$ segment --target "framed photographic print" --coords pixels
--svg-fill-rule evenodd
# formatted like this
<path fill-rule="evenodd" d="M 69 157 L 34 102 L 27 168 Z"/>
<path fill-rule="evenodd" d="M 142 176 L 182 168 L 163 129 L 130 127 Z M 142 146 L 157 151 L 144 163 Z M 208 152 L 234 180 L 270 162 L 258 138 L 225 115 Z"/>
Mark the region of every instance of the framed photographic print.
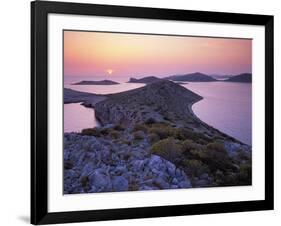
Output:
<path fill-rule="evenodd" d="M 31 224 L 43 224 L 170 216 L 261 210 L 273 210 L 273 16 L 166 9 L 36 1 L 31 3 L 31 179 Z"/>

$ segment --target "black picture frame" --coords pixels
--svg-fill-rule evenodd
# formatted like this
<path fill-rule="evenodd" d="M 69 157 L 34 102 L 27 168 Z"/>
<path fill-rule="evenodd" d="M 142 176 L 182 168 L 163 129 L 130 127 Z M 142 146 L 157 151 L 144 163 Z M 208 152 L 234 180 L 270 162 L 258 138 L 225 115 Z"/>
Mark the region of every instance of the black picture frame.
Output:
<path fill-rule="evenodd" d="M 273 146 L 273 114 L 274 102 L 273 89 L 274 85 L 273 78 L 273 16 L 231 13 L 165 9 L 120 6 L 54 2 L 36 1 L 31 3 L 31 224 L 44 224 L 78 222 L 123 219 L 158 217 L 186 215 L 249 211 L 266 210 L 272 210 L 274 207 L 274 199 Z M 264 25 L 265 29 L 265 124 L 265 200 L 235 202 L 213 203 L 151 207 L 99 210 L 62 212 L 49 213 L 48 211 L 48 116 L 48 51 L 47 40 L 48 14 L 51 13 L 64 14 L 106 16 L 129 18 L 142 18 L 167 20 L 207 22 L 231 24 Z"/>

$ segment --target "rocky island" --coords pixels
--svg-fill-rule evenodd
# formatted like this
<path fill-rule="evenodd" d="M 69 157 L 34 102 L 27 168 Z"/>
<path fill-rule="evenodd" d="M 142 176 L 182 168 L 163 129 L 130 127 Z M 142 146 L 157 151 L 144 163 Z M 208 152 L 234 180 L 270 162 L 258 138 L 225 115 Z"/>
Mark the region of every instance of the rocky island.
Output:
<path fill-rule="evenodd" d="M 173 82 L 165 80 L 161 80 L 133 90 L 104 96 L 84 93 L 71 93 L 73 100 L 95 109 L 95 113 L 102 126 L 94 128 L 86 128 L 80 133 L 64 133 L 64 194 L 77 193 L 149 190 L 225 186 L 250 185 L 252 180 L 251 171 L 251 147 L 225 134 L 203 122 L 193 114 L 191 106 L 203 98 L 199 95 Z"/>
<path fill-rule="evenodd" d="M 127 82 L 130 83 L 141 83 L 148 84 L 160 81 L 161 79 L 154 76 L 146 76 L 148 77 L 144 77 L 139 79 L 133 78 L 129 78 L 131 79 Z"/>
<path fill-rule="evenodd" d="M 165 78 L 165 79 L 173 81 L 178 81 L 195 82 L 210 82 L 217 81 L 217 80 L 210 76 L 199 72 L 195 72 L 195 73 L 180 75 L 173 75 Z"/>
<path fill-rule="evenodd" d="M 251 83 L 252 81 L 252 74 L 250 73 L 244 73 L 242 74 L 237 75 L 233 76 L 232 76 L 229 78 L 223 81 L 230 82 L 236 82 L 247 83 Z"/>
<path fill-rule="evenodd" d="M 114 81 L 108 80 L 102 80 L 100 81 L 82 81 L 72 84 L 75 85 L 116 85 L 120 83 Z"/>

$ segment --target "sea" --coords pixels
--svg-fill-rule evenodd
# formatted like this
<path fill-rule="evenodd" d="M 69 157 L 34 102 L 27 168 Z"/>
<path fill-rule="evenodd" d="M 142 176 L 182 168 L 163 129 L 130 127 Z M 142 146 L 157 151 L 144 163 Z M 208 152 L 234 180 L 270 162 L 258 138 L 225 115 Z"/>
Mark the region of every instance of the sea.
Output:
<path fill-rule="evenodd" d="M 192 109 L 196 116 L 206 123 L 235 138 L 246 144 L 251 145 L 252 143 L 252 87 L 251 83 L 245 83 L 225 82 L 220 81 L 216 82 L 190 82 L 187 84 L 182 84 L 182 86 L 194 92 L 203 97 L 203 99 L 192 106 Z M 101 126 L 95 117 L 95 113 L 94 109 L 82 106 L 81 103 L 74 103 L 70 104 L 64 104 L 64 132 L 79 132 L 85 128 L 91 128 Z M 85 77 L 67 77 L 64 81 L 64 87 L 79 91 L 100 94 L 109 94 L 121 92 L 137 88 L 144 86 L 144 84 L 132 83 L 125 83 L 128 81 L 128 77 L 115 79 L 107 78 L 107 79 L 119 82 L 121 84 L 113 85 L 73 85 L 73 83 L 83 80 L 93 80 L 93 78 Z M 98 78 L 96 76 L 94 80 L 102 80 L 106 78 Z"/>

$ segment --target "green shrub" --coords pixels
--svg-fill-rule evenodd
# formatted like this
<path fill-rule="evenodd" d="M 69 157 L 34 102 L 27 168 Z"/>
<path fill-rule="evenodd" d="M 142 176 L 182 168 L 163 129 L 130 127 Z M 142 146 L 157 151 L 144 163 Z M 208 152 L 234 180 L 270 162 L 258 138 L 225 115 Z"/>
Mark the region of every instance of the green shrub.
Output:
<path fill-rule="evenodd" d="M 242 150 L 238 150 L 237 152 L 237 156 L 236 157 L 240 162 L 243 161 L 251 161 L 251 157 L 250 153 L 248 153 Z"/>
<path fill-rule="evenodd" d="M 226 160 L 230 160 L 229 156 L 227 152 L 224 147 L 223 143 L 217 142 L 218 141 L 214 142 L 213 142 L 206 145 L 206 149 L 205 152 L 207 156 L 205 157 L 209 159 L 210 159 L 226 161 Z"/>
<path fill-rule="evenodd" d="M 203 135 L 204 134 L 194 132 L 184 128 L 177 128 L 175 132 L 175 138 L 182 140 L 186 140 L 187 139 L 191 140 L 195 142 L 199 142 L 200 141 L 201 143 L 203 139 L 205 142 L 209 142 L 210 139 Z"/>
<path fill-rule="evenodd" d="M 120 137 L 120 133 L 118 131 L 112 130 L 109 132 L 109 136 L 113 138 L 114 139 L 118 139 Z"/>
<path fill-rule="evenodd" d="M 100 137 L 102 135 L 99 128 L 86 128 L 88 129 L 83 129 L 81 132 L 82 135 L 86 135 L 91 136 Z"/>
<path fill-rule="evenodd" d="M 101 134 L 105 136 L 109 134 L 112 130 L 113 129 L 107 128 L 101 128 L 100 131 Z"/>
<path fill-rule="evenodd" d="M 160 138 L 157 134 L 153 133 L 148 134 L 148 137 L 151 144 L 153 144 L 159 141 L 160 139 Z"/>
<path fill-rule="evenodd" d="M 223 143 L 217 141 L 207 144 L 207 149 L 210 150 L 220 151 L 224 153 L 226 153 L 226 151 L 224 147 Z"/>
<path fill-rule="evenodd" d="M 170 161 L 174 162 L 178 162 L 181 160 L 182 154 L 182 145 L 173 138 L 171 137 L 164 139 L 152 145 L 151 149 L 151 153 L 154 154 L 156 154 Z"/>
<path fill-rule="evenodd" d="M 135 140 L 140 140 L 144 139 L 144 132 L 142 131 L 137 131 L 133 133 L 133 134 Z"/>
<path fill-rule="evenodd" d="M 231 171 L 235 170 L 233 159 L 229 156 L 222 143 L 216 142 L 212 142 L 214 143 L 209 143 L 208 145 L 204 146 L 198 144 L 197 143 L 198 147 L 191 150 L 190 151 L 190 152 L 196 160 L 197 159 L 201 160 L 203 163 L 207 165 L 212 172 L 214 172 L 218 169 L 224 172 L 228 170 L 232 170 Z"/>
<path fill-rule="evenodd" d="M 224 173 L 220 170 L 216 170 L 214 173 L 214 178 L 215 184 L 216 186 L 220 186 L 224 184 L 223 183 L 225 177 Z"/>
<path fill-rule="evenodd" d="M 119 141 L 125 144 L 130 145 L 133 143 L 129 140 L 124 138 L 125 139 L 122 139 Z"/>
<path fill-rule="evenodd" d="M 157 124 L 153 124 L 148 130 L 149 133 L 154 133 L 158 135 L 160 139 L 164 139 L 170 137 L 174 137 L 176 129 L 167 124 L 161 123 L 155 123 Z"/>
<path fill-rule="evenodd" d="M 123 131 L 125 130 L 125 127 L 124 126 L 120 124 L 116 124 L 113 128 L 114 130 Z"/>
<path fill-rule="evenodd" d="M 183 140 L 190 139 L 190 136 L 189 135 L 193 132 L 188 131 L 187 129 L 181 128 L 177 128 L 175 131 L 175 137 L 178 139 Z M 193 140 L 192 138 L 191 140 Z"/>
<path fill-rule="evenodd" d="M 148 118 L 145 122 L 145 124 L 150 125 L 156 123 L 156 120 L 153 118 Z"/>
<path fill-rule="evenodd" d="M 202 145 L 206 145 L 207 143 L 207 141 L 201 138 L 198 140 L 197 139 L 197 143 Z"/>
<path fill-rule="evenodd" d="M 251 184 L 252 172 L 252 168 L 251 164 L 250 164 L 245 163 L 240 165 L 240 169 L 239 171 L 238 178 L 239 184 Z"/>
<path fill-rule="evenodd" d="M 142 131 L 147 132 L 147 126 L 144 124 L 136 124 L 134 127 L 133 131 L 137 131 L 141 130 Z"/>
<path fill-rule="evenodd" d="M 205 148 L 201 147 L 203 148 L 198 149 L 194 149 L 190 150 L 190 152 L 193 156 L 198 158 L 201 159 L 206 159 L 208 158 L 208 154 Z"/>
<path fill-rule="evenodd" d="M 195 150 L 200 148 L 201 146 L 189 139 L 187 139 L 182 143 L 184 151 L 186 152 L 190 152 L 191 150 Z"/>
<path fill-rule="evenodd" d="M 204 173 L 208 173 L 208 167 L 199 160 L 193 159 L 190 160 L 188 159 L 183 161 L 185 162 L 183 163 L 185 167 L 187 167 L 188 172 L 193 176 L 195 176 L 197 177 L 203 174 Z"/>

